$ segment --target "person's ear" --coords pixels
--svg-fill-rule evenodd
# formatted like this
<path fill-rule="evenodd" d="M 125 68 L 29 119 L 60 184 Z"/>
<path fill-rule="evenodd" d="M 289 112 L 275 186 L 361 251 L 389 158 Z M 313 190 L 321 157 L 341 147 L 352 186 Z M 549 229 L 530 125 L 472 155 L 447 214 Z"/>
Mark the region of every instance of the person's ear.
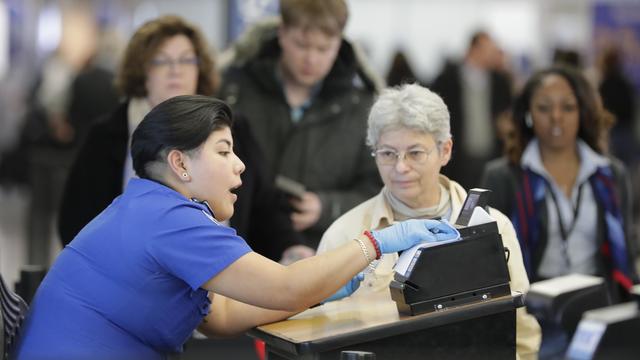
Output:
<path fill-rule="evenodd" d="M 174 149 L 168 153 L 167 158 L 167 163 L 169 168 L 174 175 L 178 178 L 183 181 L 189 181 L 191 178 L 185 164 L 188 161 L 187 156 L 184 152 Z"/>
<path fill-rule="evenodd" d="M 440 156 L 441 166 L 443 166 L 447 165 L 450 160 L 452 155 L 453 141 L 450 137 L 442 143 L 440 147 Z"/>

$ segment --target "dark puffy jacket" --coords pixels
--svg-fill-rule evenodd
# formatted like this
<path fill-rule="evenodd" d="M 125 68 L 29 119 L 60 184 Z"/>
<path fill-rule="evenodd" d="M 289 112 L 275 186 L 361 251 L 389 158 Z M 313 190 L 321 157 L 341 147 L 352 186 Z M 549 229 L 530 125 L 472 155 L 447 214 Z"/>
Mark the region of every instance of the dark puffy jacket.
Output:
<path fill-rule="evenodd" d="M 378 80 L 369 73 L 352 45 L 347 40 L 343 41 L 334 65 L 303 117 L 295 124 L 291 119 L 290 110 L 281 85 L 276 76 L 276 68 L 281 51 L 277 39 L 276 24 L 271 24 L 248 36 L 237 44 L 229 64 L 224 68 L 221 95 L 235 110 L 248 118 L 257 141 L 264 153 L 267 165 L 273 174 L 283 175 L 304 184 L 308 190 L 318 194 L 323 204 L 321 220 L 305 233 L 309 245 L 315 247 L 325 229 L 340 215 L 377 193 L 381 186 L 375 163 L 365 142 L 368 113 L 378 86 Z"/>

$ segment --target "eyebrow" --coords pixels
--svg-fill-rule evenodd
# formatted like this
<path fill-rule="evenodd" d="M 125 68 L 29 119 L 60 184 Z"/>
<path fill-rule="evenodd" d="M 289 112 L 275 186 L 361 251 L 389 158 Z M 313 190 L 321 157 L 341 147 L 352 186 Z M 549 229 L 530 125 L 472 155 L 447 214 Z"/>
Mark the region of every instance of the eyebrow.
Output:
<path fill-rule="evenodd" d="M 186 49 L 178 54 L 179 57 L 187 55 L 196 55 L 196 51 L 191 49 Z M 169 57 L 172 55 L 164 51 L 160 50 L 157 54 L 159 56 L 165 56 Z"/>
<path fill-rule="evenodd" d="M 422 148 L 423 149 L 428 147 L 422 144 L 416 143 L 417 144 L 412 144 L 406 147 L 406 149 L 412 149 L 418 147 Z M 389 148 L 395 150 L 397 150 L 398 149 L 394 147 L 389 145 L 382 144 L 380 147 L 383 148 Z"/>
<path fill-rule="evenodd" d="M 231 147 L 232 147 L 232 143 L 229 140 L 225 139 L 221 139 L 217 141 L 216 144 L 222 143 L 226 144 Z"/>
<path fill-rule="evenodd" d="M 546 97 L 538 99 L 532 101 L 532 103 L 537 104 L 546 104 L 554 102 L 560 102 L 564 103 L 569 102 L 574 103 L 578 103 L 577 99 L 575 99 L 568 97 L 559 98 L 555 99 L 549 97 Z"/>

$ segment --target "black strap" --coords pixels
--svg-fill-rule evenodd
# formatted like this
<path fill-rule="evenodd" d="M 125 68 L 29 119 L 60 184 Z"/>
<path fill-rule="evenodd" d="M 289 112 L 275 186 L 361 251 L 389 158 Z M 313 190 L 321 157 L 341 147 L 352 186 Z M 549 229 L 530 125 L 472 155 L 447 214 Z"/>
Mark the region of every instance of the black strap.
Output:
<path fill-rule="evenodd" d="M 573 209 L 573 218 L 570 225 L 568 229 L 565 229 L 563 224 L 562 217 L 559 205 L 554 191 L 548 183 L 547 184 L 548 189 L 556 209 L 559 228 L 561 233 L 562 240 L 566 242 L 569 236 L 575 227 L 579 213 L 580 209 L 581 199 L 584 182 L 578 188 L 578 194 L 576 203 Z"/>

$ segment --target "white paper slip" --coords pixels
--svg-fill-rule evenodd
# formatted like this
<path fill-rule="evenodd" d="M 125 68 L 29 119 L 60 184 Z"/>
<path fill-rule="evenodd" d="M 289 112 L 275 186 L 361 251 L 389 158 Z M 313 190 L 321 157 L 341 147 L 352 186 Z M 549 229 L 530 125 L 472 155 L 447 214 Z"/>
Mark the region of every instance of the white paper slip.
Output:
<path fill-rule="evenodd" d="M 471 217 L 467 226 L 469 226 L 468 227 L 487 223 L 497 221 L 491 217 L 482 207 L 478 206 L 476 207 L 475 207 Z"/>
<path fill-rule="evenodd" d="M 413 247 L 406 250 L 400 255 L 398 260 L 394 266 L 394 271 L 395 271 L 404 276 L 406 276 L 408 269 L 412 268 L 415 263 L 414 259 L 417 260 L 419 250 L 426 248 L 437 246 L 444 244 L 449 243 L 460 240 L 460 237 L 454 239 L 436 242 L 429 242 L 418 244 Z"/>

